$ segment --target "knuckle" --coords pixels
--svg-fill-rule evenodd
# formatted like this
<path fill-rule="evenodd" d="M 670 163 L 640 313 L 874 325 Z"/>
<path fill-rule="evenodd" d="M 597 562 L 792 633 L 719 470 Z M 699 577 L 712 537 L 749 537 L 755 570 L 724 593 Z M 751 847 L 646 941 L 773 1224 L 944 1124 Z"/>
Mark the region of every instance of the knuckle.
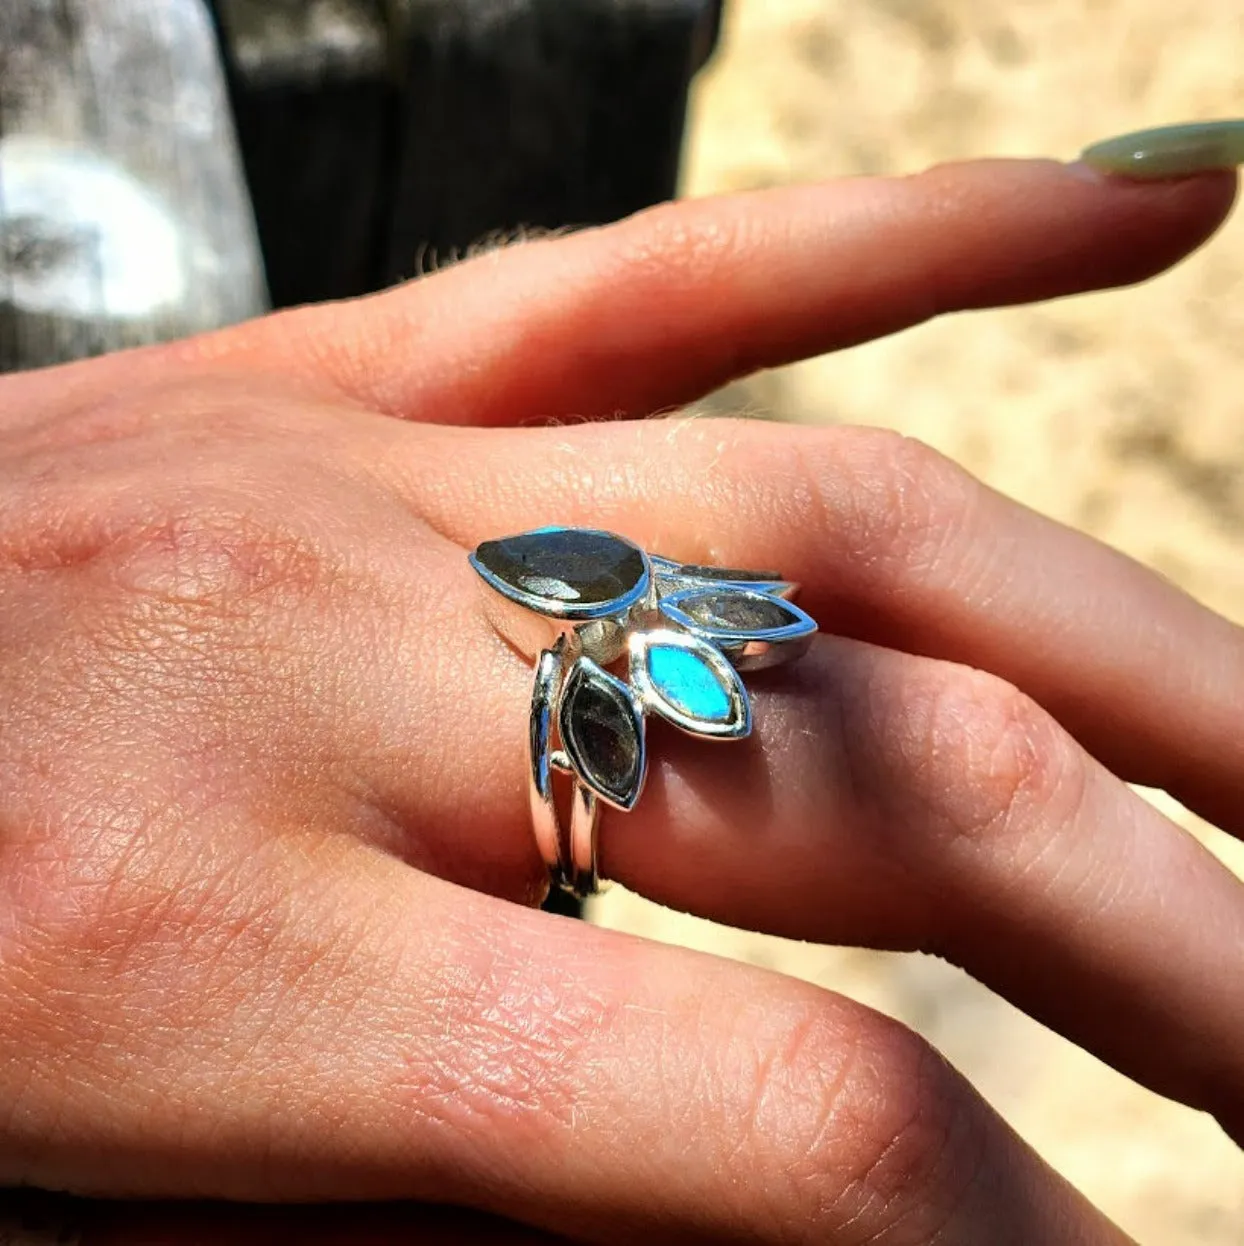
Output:
<path fill-rule="evenodd" d="M 319 551 L 300 532 L 269 520 L 235 500 L 205 501 L 193 512 L 175 499 L 166 505 L 156 501 L 116 525 L 98 554 L 89 608 L 73 610 L 74 657 L 63 668 L 76 697 L 134 725 L 196 711 L 199 744 L 206 750 L 215 710 L 227 707 L 237 723 L 250 724 L 251 718 L 237 713 L 291 692 L 305 659 L 291 639 L 290 624 L 305 611 L 324 605 L 320 587 L 329 575 Z"/>
<path fill-rule="evenodd" d="M 906 1027 L 876 1014 L 852 1019 L 850 1035 L 814 1017 L 798 1027 L 782 1054 L 765 1062 L 750 1091 L 756 1106 L 748 1118 L 758 1152 L 771 1155 L 782 1179 L 771 1184 L 771 1214 L 788 1227 L 792 1237 L 806 1237 L 810 1225 L 831 1234 L 849 1225 L 880 1238 L 900 1221 L 911 1231 L 920 1225 L 935 1231 L 946 1219 L 978 1168 L 982 1129 L 976 1099 L 939 1055 Z"/>
<path fill-rule="evenodd" d="M 102 1031 L 92 1020 L 121 989 L 134 989 L 145 966 L 185 951 L 195 896 L 207 887 L 176 870 L 172 851 L 134 811 L 68 808 L 57 800 L 55 812 L 48 811 L 44 835 L 8 854 L 4 928 L 0 938 L 5 996 L 12 1008 L 0 1026 L 0 1035 L 10 1033 L 10 1022 L 42 1032 L 61 1024 L 67 1046 L 74 1033 L 85 1040 Z"/>
<path fill-rule="evenodd" d="M 657 280 L 663 284 L 681 279 L 695 285 L 710 282 L 727 270 L 743 249 L 740 232 L 743 227 L 743 218 L 720 211 L 705 211 L 692 204 L 663 204 L 643 210 L 617 228 L 618 243 L 617 266 L 632 280 Z"/>
<path fill-rule="evenodd" d="M 886 429 L 840 428 L 808 460 L 810 498 L 825 531 L 842 548 L 841 564 L 864 578 L 888 584 L 944 568 L 971 517 L 980 489 L 972 477 L 955 463 L 923 442 Z"/>
<path fill-rule="evenodd" d="M 91 970 L 162 932 L 189 930 L 196 914 L 207 914 L 206 929 L 211 927 L 213 897 L 226 872 L 222 864 L 201 875 L 192 869 L 180 841 L 166 833 L 178 820 L 135 782 L 117 781 L 104 797 L 89 787 L 93 774 L 87 772 L 73 788 L 41 793 L 31 790 L 26 803 L 41 825 L 11 858 L 12 875 L 7 895 L 10 930 L 16 944 L 91 951 Z"/>
<path fill-rule="evenodd" d="M 837 1106 L 844 1141 L 832 1206 L 837 1223 L 867 1222 L 874 1236 L 884 1237 L 902 1223 L 905 1240 L 935 1240 L 981 1167 L 985 1131 L 976 1099 L 941 1056 L 904 1026 L 878 1019 L 852 1066 L 854 1071 L 839 1093 Z"/>
<path fill-rule="evenodd" d="M 165 508 L 132 524 L 117 545 L 117 568 L 122 586 L 138 594 L 184 605 L 229 610 L 274 592 L 288 593 L 299 598 L 313 594 L 325 576 L 325 558 L 313 540 L 290 524 L 277 519 L 242 496 L 206 497 L 196 492 L 196 496 L 183 500 L 175 496 Z"/>
<path fill-rule="evenodd" d="M 223 588 L 242 596 L 263 586 L 297 583 L 315 563 L 306 556 L 310 542 L 294 531 L 310 481 L 294 496 L 288 456 L 267 453 L 288 415 L 277 401 L 268 402 L 263 381 L 244 392 L 228 378 L 199 393 L 174 384 L 139 386 L 135 392 L 99 399 L 70 419 L 24 432 L 0 506 L 0 564 L 18 572 L 84 568 L 100 563 L 121 573 L 119 582 L 191 599 L 215 598 Z M 322 456 L 302 454 L 297 466 L 323 472 L 328 462 Z M 332 424 L 320 418 L 315 444 L 323 446 Z"/>
<path fill-rule="evenodd" d="M 921 805 L 925 823 L 935 840 L 983 840 L 995 847 L 999 839 L 1022 836 L 1024 831 L 1053 811 L 1063 812 L 1079 798 L 1086 771 L 1078 748 L 1044 709 L 1013 685 L 991 674 L 956 666 L 921 662 L 922 673 L 907 683 L 903 693 L 904 731 L 899 740 L 902 782 L 893 788 Z"/>

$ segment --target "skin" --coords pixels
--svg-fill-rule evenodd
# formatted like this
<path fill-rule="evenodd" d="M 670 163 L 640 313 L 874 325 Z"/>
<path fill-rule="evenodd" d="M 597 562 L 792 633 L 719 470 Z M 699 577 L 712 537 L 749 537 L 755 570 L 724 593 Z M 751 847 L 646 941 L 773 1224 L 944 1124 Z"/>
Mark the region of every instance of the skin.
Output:
<path fill-rule="evenodd" d="M 673 419 L 597 422 L 667 410 L 737 375 L 902 328 L 943 313 L 1144 280 L 1202 243 L 1230 210 L 1231 174 L 1138 186 L 1048 162 L 983 162 L 895 180 L 857 180 L 663 207 L 616 226 L 491 254 L 374 299 L 274 316 L 211 337 L 0 381 L 0 1142 L 0 1182 L 136 1200 L 405 1201 L 405 1207 L 341 1213 L 75 1204 L 90 1244 L 231 1241 L 459 1241 L 945 1243 L 1115 1244 L 1128 1240 L 1036 1157 L 937 1054 L 900 1025 L 808 984 L 535 912 L 545 884 L 527 820 L 522 755 L 531 668 L 491 633 L 465 553 L 480 540 L 553 522 L 600 525 L 687 561 L 781 567 L 826 631 L 798 666 L 752 678 L 756 735 L 730 753 L 656 729 L 649 788 L 634 815 L 604 820 L 603 871 L 659 901 L 762 931 L 942 954 L 1141 1082 L 1211 1113 L 1244 1138 L 1244 982 L 1224 969 L 1244 938 L 1242 886 L 1198 844 L 1134 795 L 1124 780 L 1161 786 L 1240 833 L 1244 635 L 1142 567 L 997 495 L 924 446 L 876 430 Z M 495 1219 L 462 1221 L 419 1203 L 466 1207 Z"/>

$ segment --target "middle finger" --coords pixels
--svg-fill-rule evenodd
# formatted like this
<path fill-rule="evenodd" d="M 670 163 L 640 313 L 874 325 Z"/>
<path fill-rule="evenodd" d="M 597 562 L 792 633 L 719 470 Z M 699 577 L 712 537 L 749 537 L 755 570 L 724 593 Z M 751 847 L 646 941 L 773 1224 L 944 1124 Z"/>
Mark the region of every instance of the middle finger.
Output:
<path fill-rule="evenodd" d="M 802 599 L 826 630 L 990 670 L 1019 686 L 1052 712 L 1097 758 L 1130 781 L 1166 790 L 1224 829 L 1244 836 L 1244 738 L 1236 727 L 1244 686 L 1244 633 L 1139 564 L 990 490 L 928 447 L 890 432 L 858 428 L 803 428 L 744 421 L 680 419 L 635 425 L 481 433 L 431 429 L 417 459 L 405 452 L 392 458 L 402 484 L 425 519 L 462 545 L 553 522 L 615 529 L 655 551 L 695 562 L 773 567 L 804 585 Z M 446 454 L 471 467 L 431 480 L 427 469 L 445 461 L 436 444 L 443 440 Z"/>

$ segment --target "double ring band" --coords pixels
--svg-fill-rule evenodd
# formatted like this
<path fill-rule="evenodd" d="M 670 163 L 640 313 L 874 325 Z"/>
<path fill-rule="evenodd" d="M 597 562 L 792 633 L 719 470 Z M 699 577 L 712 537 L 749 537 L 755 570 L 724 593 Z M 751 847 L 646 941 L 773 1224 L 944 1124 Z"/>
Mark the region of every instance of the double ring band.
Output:
<path fill-rule="evenodd" d="M 601 803 L 626 812 L 638 803 L 647 771 L 646 718 L 653 713 L 694 735 L 720 740 L 746 738 L 752 729 L 750 702 L 739 673 L 785 662 L 803 654 L 817 629 L 814 621 L 791 601 L 797 586 L 774 573 L 685 564 L 644 551 L 624 537 L 592 529 L 551 527 L 481 544 L 469 560 L 487 586 L 486 609 L 497 632 L 537 665 L 529 721 L 529 783 L 535 840 L 555 883 L 581 898 L 598 892 L 597 833 Z M 555 775 L 571 778 L 571 807 L 568 829 L 563 829 L 554 794 Z"/>

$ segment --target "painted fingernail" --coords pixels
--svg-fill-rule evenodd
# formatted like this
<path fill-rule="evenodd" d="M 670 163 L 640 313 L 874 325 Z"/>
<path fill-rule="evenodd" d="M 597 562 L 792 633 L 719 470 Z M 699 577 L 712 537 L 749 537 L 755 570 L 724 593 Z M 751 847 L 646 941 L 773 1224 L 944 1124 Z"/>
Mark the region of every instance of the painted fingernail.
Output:
<path fill-rule="evenodd" d="M 1141 180 L 1172 179 L 1207 171 L 1231 168 L 1244 162 L 1244 119 L 1176 125 L 1140 131 L 1105 140 L 1087 147 L 1079 158 L 1086 164 L 1103 173 Z"/>

